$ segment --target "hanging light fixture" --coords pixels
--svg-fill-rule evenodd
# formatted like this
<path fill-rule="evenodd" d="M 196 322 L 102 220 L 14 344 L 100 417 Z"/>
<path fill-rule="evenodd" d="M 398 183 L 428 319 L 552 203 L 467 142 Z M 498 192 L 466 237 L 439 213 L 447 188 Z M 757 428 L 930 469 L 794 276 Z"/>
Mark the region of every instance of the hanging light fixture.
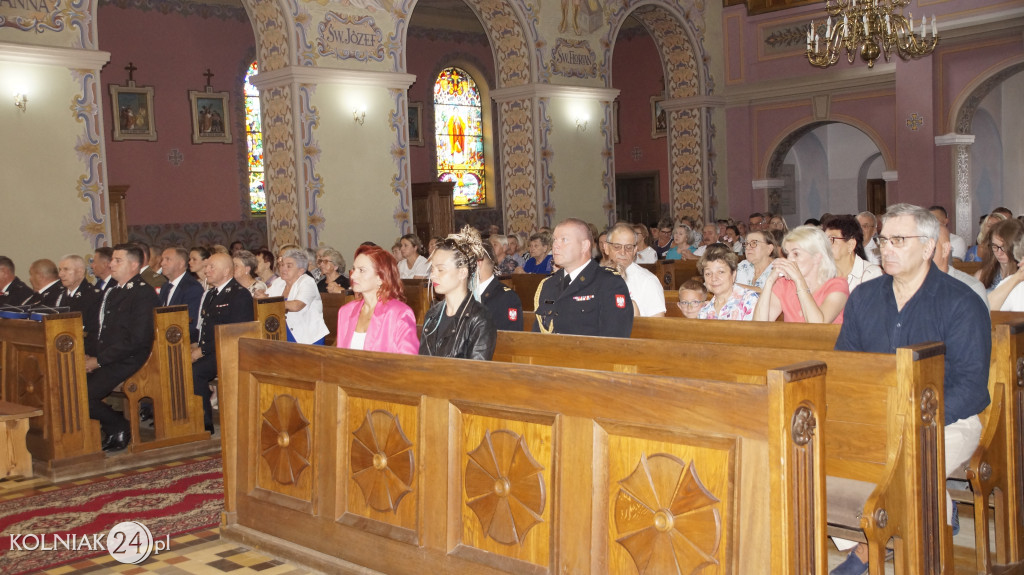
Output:
<path fill-rule="evenodd" d="M 841 51 L 845 49 L 848 61 L 853 64 L 858 52 L 870 69 L 881 54 L 888 62 L 893 49 L 903 59 L 919 58 L 932 53 L 938 41 L 936 17 L 932 16 L 929 28 L 926 16 L 921 18 L 919 31 L 915 34 L 913 15 L 903 16 L 902 10 L 911 0 L 826 0 L 826 11 L 828 16 L 823 28 L 812 20 L 807 35 L 807 55 L 810 63 L 819 67 L 826 68 L 838 62 Z"/>

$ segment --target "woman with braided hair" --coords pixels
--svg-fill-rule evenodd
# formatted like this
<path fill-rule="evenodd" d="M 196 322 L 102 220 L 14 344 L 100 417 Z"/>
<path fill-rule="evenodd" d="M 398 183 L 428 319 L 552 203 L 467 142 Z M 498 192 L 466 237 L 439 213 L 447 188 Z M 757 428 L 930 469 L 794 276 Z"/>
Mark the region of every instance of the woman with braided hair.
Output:
<path fill-rule="evenodd" d="M 488 360 L 492 359 L 496 343 L 496 329 L 486 308 L 473 297 L 476 281 L 477 262 L 487 257 L 479 233 L 470 226 L 465 226 L 460 233 L 450 235 L 440 242 L 430 258 L 430 284 L 435 292 L 444 296 L 443 300 L 434 304 L 425 316 L 420 341 L 419 354 L 442 357 Z"/>

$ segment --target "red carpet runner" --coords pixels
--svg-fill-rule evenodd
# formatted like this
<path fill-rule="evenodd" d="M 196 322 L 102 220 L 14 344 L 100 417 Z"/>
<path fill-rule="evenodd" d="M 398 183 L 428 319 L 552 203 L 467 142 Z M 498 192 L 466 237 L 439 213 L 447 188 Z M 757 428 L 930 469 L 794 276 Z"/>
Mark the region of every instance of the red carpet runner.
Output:
<path fill-rule="evenodd" d="M 81 548 L 74 550 L 28 550 L 37 540 L 54 548 L 54 533 L 67 541 L 82 541 L 87 535 L 91 543 L 94 534 L 103 534 L 99 541 L 105 543 L 105 535 L 114 526 L 123 521 L 137 521 L 149 528 L 155 540 L 218 525 L 223 507 L 223 481 L 220 457 L 108 479 L 103 479 L 83 485 L 65 484 L 55 490 L 10 500 L 0 504 L 0 572 L 11 575 L 36 571 L 107 553 L 105 547 Z M 12 549 L 12 536 L 20 536 L 14 540 L 22 549 Z M 26 536 L 33 533 L 38 539 Z"/>

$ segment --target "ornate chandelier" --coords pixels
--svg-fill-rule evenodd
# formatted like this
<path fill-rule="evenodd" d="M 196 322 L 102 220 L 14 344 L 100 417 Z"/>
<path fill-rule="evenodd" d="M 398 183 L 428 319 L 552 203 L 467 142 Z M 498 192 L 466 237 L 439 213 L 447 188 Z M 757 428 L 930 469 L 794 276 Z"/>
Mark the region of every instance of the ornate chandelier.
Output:
<path fill-rule="evenodd" d="M 823 32 L 812 20 L 807 37 L 807 54 L 810 64 L 824 68 L 837 64 L 841 51 L 845 49 L 848 61 L 853 63 L 858 52 L 871 69 L 876 59 L 882 54 L 888 62 L 893 49 L 903 59 L 919 58 L 932 53 L 938 41 L 936 20 L 933 14 L 929 30 L 926 17 L 922 17 L 919 32 L 915 33 L 913 15 L 903 17 L 902 10 L 911 0 L 826 0 L 826 11 L 828 15 Z"/>

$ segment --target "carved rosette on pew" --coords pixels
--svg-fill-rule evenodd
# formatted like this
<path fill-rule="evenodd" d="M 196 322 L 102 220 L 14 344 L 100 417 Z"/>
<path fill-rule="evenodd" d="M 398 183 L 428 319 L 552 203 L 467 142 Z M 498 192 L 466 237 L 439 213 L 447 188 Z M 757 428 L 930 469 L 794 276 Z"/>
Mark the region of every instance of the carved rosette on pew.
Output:
<path fill-rule="evenodd" d="M 700 445 L 690 445 L 680 437 L 666 436 L 644 437 L 644 430 L 636 429 L 638 437 L 609 435 L 607 444 L 609 480 L 609 573 L 670 574 L 713 573 L 729 555 L 734 497 L 730 481 L 735 463 L 735 443 L 729 439 L 717 440 L 703 438 Z"/>
<path fill-rule="evenodd" d="M 636 468 L 631 475 L 619 481 L 620 488 L 614 502 L 615 527 L 620 536 L 615 540 L 626 549 L 640 574 L 695 573 L 706 567 L 720 564 L 716 557 L 721 540 L 721 519 L 716 504 L 720 502 L 702 484 L 693 463 L 688 464 L 673 455 L 660 453 L 648 457 L 642 453 Z"/>
<path fill-rule="evenodd" d="M 543 418 L 539 421 L 525 421 L 509 418 L 509 413 L 493 414 L 485 408 L 462 406 L 461 467 L 463 471 L 462 545 L 468 548 L 454 553 L 501 570 L 526 573 L 538 566 L 546 568 L 550 567 L 553 531 L 548 496 L 551 492 L 554 460 L 552 419 Z M 585 470 L 566 470 L 573 473 Z"/>
<path fill-rule="evenodd" d="M 305 469 L 310 465 L 309 460 L 311 445 L 309 422 L 302 413 L 295 398 L 289 395 L 277 395 L 273 400 L 268 409 L 263 412 L 260 436 L 260 447 L 261 457 L 266 463 L 275 482 L 285 485 L 295 485 Z"/>
<path fill-rule="evenodd" d="M 397 417 L 386 410 L 375 410 L 367 413 L 362 425 L 352 433 L 351 452 L 351 462 L 352 478 L 362 491 L 366 505 L 378 511 L 388 511 L 395 512 L 403 498 L 412 492 L 414 465 L 413 445 L 405 435 Z"/>
<path fill-rule="evenodd" d="M 484 438 L 474 451 L 470 452 L 465 472 L 465 487 L 468 507 L 473 511 L 488 537 L 506 545 L 522 544 L 529 530 L 543 520 L 541 515 L 546 507 L 546 495 L 542 472 L 544 468 L 533 459 L 521 436 L 508 430 L 500 430 L 493 432 L 487 431 Z"/>
<path fill-rule="evenodd" d="M 349 439 L 339 441 L 349 452 L 337 461 L 339 479 L 345 476 L 345 501 L 339 522 L 343 524 L 365 526 L 368 521 L 379 523 L 373 528 L 391 539 L 414 544 L 419 539 L 419 526 L 417 489 L 422 479 L 416 475 L 416 466 L 420 424 L 418 399 L 409 397 L 407 403 L 374 397 L 362 397 L 349 390 L 345 402 L 348 406 L 344 410 Z M 406 429 L 412 434 L 411 439 L 406 433 Z"/>

